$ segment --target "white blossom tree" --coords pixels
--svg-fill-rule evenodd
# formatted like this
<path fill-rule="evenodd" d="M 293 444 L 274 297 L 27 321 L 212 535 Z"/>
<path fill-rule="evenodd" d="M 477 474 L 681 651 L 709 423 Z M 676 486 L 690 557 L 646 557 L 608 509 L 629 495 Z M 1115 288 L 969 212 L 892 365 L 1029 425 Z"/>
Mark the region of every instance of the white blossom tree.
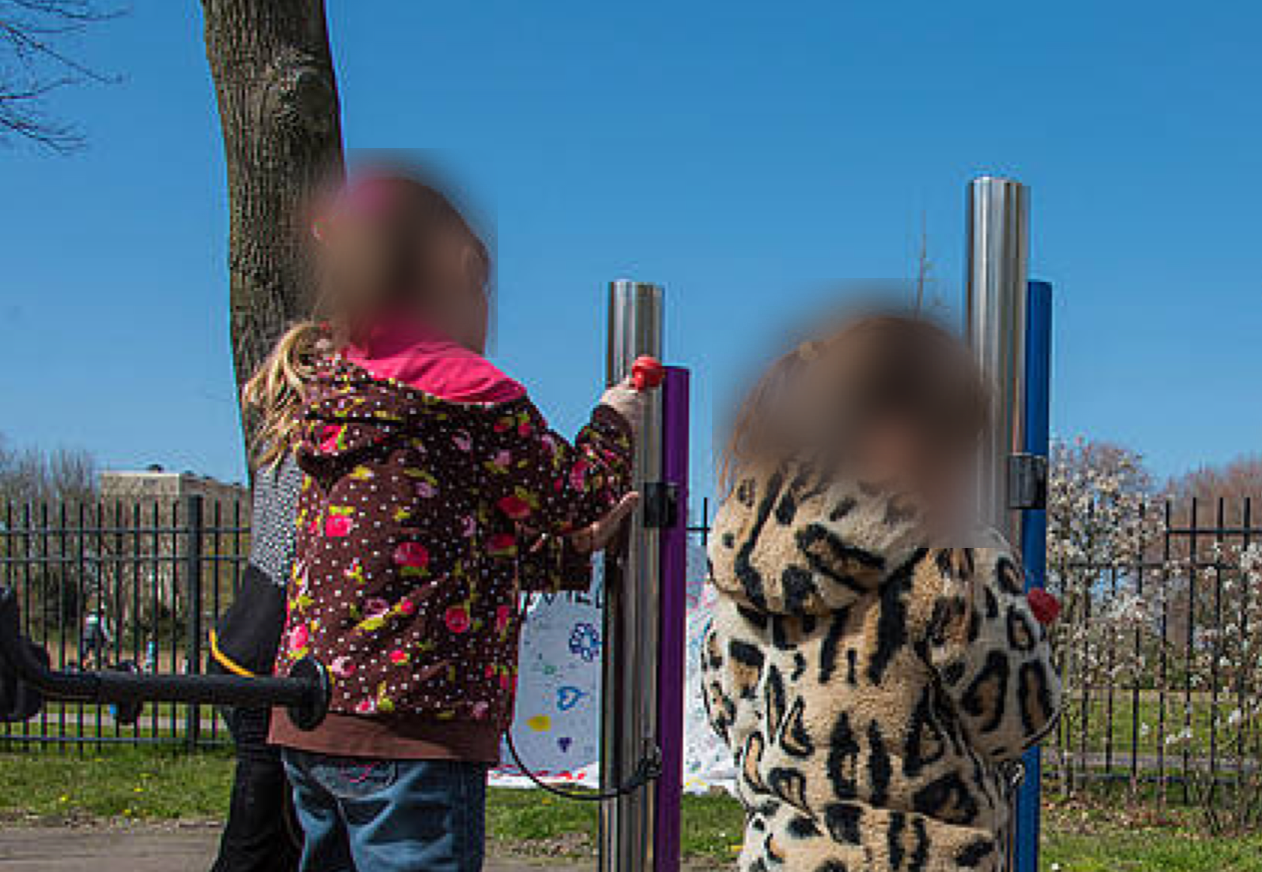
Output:
<path fill-rule="evenodd" d="M 1056 659 L 1065 685 L 1065 706 L 1051 750 L 1065 791 L 1073 789 L 1075 772 L 1082 769 L 1095 748 L 1089 733 L 1093 692 L 1105 688 L 1137 685 L 1145 669 L 1146 630 L 1151 624 L 1152 591 L 1143 589 L 1143 575 L 1135 569 L 1143 560 L 1147 543 L 1155 539 L 1157 513 L 1149 511 L 1153 483 L 1138 454 L 1121 446 L 1081 439 L 1054 442 L 1051 454 L 1048 502 L 1047 585 L 1062 602 L 1061 616 L 1051 629 Z"/>
<path fill-rule="evenodd" d="M 1186 645 L 1188 686 L 1194 687 L 1199 711 L 1185 710 L 1181 728 L 1170 737 L 1169 748 L 1187 758 L 1200 758 L 1188 771 L 1192 795 L 1213 835 L 1255 830 L 1262 825 L 1262 545 L 1215 544 L 1208 558 L 1194 567 L 1198 586 L 1205 595 L 1187 598 L 1188 607 L 1202 613 L 1200 620 L 1189 621 L 1190 642 Z"/>
<path fill-rule="evenodd" d="M 1066 708 L 1048 750 L 1064 791 L 1077 789 L 1080 775 L 1101 766 L 1104 748 L 1122 743 L 1115 756 L 1133 759 L 1137 775 L 1179 772 L 1212 831 L 1218 833 L 1262 826 L 1262 546 L 1238 532 L 1240 541 L 1230 542 L 1217 520 L 1241 517 L 1232 507 L 1219 507 L 1214 526 L 1192 535 L 1194 524 L 1166 508 L 1171 499 L 1187 501 L 1191 495 L 1179 488 L 1157 491 L 1138 454 L 1123 447 L 1079 439 L 1053 445 L 1048 502 L 1048 587 L 1062 600 L 1062 617 L 1052 628 L 1053 643 L 1066 690 Z"/>

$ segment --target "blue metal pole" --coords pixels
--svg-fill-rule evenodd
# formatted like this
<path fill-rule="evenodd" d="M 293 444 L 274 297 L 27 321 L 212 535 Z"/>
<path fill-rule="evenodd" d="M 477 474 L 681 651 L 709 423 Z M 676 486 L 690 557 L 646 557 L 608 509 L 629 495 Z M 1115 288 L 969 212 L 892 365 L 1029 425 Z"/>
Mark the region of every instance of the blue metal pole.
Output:
<path fill-rule="evenodd" d="M 1049 455 L 1050 401 L 1051 315 L 1052 286 L 1044 281 L 1029 281 L 1028 285 L 1025 354 L 1024 452 L 1045 457 Z M 1016 823 L 1016 872 L 1038 872 L 1041 783 L 1041 752 L 1038 746 L 1027 751 L 1024 757 L 1025 777 L 1018 796 Z M 1044 587 L 1046 577 L 1046 509 L 1026 510 L 1022 526 L 1022 554 L 1025 567 L 1027 589 Z"/>

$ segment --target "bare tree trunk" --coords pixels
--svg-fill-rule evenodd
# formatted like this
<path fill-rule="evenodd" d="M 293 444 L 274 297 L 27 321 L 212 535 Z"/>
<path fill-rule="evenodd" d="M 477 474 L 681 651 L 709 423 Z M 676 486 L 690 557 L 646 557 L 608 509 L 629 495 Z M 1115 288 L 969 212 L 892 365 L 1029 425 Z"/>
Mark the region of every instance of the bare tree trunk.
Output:
<path fill-rule="evenodd" d="M 308 312 L 309 273 L 306 252 L 310 197 L 319 187 L 342 176 L 343 160 L 336 80 L 329 45 L 323 0 L 203 0 L 206 52 L 216 88 L 225 148 L 230 209 L 230 306 L 234 369 L 238 387 L 249 377 L 290 321 Z M 243 418 L 243 429 L 248 433 L 250 425 Z"/>

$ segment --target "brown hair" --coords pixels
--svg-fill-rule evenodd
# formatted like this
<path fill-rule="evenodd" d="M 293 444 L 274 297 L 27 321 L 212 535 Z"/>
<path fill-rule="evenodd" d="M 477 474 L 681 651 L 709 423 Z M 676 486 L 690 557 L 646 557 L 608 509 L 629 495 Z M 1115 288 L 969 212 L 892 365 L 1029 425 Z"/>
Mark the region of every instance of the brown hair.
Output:
<path fill-rule="evenodd" d="M 460 266 L 461 278 L 482 294 L 489 294 L 492 264 L 488 247 L 446 195 L 414 172 L 391 170 L 366 173 L 339 193 L 324 216 L 313 225 L 313 236 L 326 247 L 320 285 L 311 318 L 294 323 L 281 337 L 272 351 L 242 388 L 242 403 L 258 420 L 249 446 L 254 461 L 262 466 L 276 463 L 296 445 L 305 386 L 313 376 L 318 360 L 355 338 L 360 329 L 381 315 L 418 302 L 450 277 L 451 264 L 445 262 L 439 247 L 455 238 L 468 254 Z M 350 240 L 338 237 L 350 228 Z"/>
<path fill-rule="evenodd" d="M 724 490 L 735 484 L 746 466 L 779 461 L 810 451 L 830 462 L 843 461 L 864 430 L 877 420 L 902 420 L 931 435 L 942 450 L 965 449 L 981 435 L 989 416 L 989 398 L 980 372 L 967 348 L 952 333 L 926 316 L 891 311 L 852 317 L 833 328 L 803 342 L 771 364 L 741 404 L 721 458 L 720 481 Z"/>

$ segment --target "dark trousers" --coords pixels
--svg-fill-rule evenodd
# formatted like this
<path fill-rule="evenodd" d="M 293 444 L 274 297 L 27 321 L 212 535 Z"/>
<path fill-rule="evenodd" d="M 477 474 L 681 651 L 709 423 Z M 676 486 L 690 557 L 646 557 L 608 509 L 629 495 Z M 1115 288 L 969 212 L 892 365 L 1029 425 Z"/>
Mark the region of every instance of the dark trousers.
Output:
<path fill-rule="evenodd" d="M 292 815 L 288 803 L 289 786 L 282 762 L 280 749 L 267 744 L 269 713 L 267 709 L 237 709 L 225 712 L 236 747 L 236 766 L 228 817 L 221 839 L 219 853 L 210 872 L 293 872 L 298 868 L 299 849 L 291 832 Z"/>

